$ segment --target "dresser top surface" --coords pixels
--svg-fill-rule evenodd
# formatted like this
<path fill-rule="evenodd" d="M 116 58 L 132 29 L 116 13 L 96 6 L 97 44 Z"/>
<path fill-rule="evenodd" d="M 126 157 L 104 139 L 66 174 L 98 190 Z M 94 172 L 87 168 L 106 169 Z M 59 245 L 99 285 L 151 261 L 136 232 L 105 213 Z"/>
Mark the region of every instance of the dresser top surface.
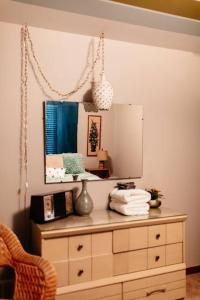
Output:
<path fill-rule="evenodd" d="M 43 237 L 63 235 L 67 234 L 85 233 L 93 231 L 99 231 L 101 228 L 106 230 L 126 227 L 159 224 L 169 222 L 173 222 L 182 221 L 186 219 L 186 215 L 182 213 L 171 210 L 169 209 L 163 208 L 161 209 L 150 209 L 149 214 L 140 216 L 125 216 L 113 211 L 109 210 L 100 210 L 94 211 L 88 216 L 83 216 L 71 215 L 65 218 L 44 224 L 35 224 Z"/>

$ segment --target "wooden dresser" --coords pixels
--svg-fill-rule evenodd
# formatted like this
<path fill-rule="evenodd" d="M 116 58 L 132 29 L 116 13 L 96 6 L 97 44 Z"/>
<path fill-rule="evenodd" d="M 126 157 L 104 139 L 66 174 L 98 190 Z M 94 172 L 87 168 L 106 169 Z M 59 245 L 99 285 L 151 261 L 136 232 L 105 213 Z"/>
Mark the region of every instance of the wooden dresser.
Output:
<path fill-rule="evenodd" d="M 80 217 L 72 215 L 64 219 L 43 225 L 33 224 L 32 239 L 33 249 L 36 254 L 39 254 L 53 263 L 57 272 L 58 286 L 56 299 L 59 300 L 92 300 L 96 299 L 113 300 L 132 300 L 136 299 L 145 300 L 169 300 L 184 299 L 186 286 L 185 279 L 185 225 L 186 215 L 181 214 L 167 209 L 151 209 L 149 216 L 137 217 L 135 216 L 127 217 L 111 211 L 94 211 L 90 216 L 84 217 Z"/>

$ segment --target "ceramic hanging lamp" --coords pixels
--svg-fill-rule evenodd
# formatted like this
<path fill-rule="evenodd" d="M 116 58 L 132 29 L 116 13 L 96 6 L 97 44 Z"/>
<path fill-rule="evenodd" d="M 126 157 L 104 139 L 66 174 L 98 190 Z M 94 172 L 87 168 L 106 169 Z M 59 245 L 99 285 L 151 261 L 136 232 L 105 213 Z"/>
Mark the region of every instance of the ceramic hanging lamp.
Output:
<path fill-rule="evenodd" d="M 102 33 L 101 41 L 102 43 L 102 70 L 99 81 L 94 83 L 93 85 L 92 94 L 95 106 L 96 106 L 98 110 L 110 110 L 111 106 L 112 106 L 113 90 L 112 86 L 111 85 L 106 79 L 104 71 L 104 33 Z"/>

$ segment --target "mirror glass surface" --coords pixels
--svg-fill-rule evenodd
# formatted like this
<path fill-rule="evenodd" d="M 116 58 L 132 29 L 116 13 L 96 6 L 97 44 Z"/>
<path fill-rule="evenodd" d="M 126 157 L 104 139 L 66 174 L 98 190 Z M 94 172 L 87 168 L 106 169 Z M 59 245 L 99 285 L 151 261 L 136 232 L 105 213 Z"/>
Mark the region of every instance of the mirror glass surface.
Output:
<path fill-rule="evenodd" d="M 110 111 L 100 111 L 96 112 L 90 111 L 83 103 L 63 101 L 47 101 L 44 105 L 44 118 L 45 122 L 44 127 L 45 141 L 44 145 L 45 159 L 45 183 L 57 183 L 79 181 L 82 179 L 95 180 L 101 180 L 137 178 L 142 177 L 142 141 L 143 119 L 143 109 L 141 105 L 123 104 L 113 104 Z"/>

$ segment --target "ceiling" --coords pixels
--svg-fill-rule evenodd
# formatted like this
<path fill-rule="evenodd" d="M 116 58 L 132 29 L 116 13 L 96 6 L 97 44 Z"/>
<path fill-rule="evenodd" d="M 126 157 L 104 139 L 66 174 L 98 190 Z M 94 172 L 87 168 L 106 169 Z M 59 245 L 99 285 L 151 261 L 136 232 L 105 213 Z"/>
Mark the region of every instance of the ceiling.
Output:
<path fill-rule="evenodd" d="M 196 0 L 159 0 L 161 1 L 155 0 L 111 0 L 114 2 L 138 7 L 143 8 L 144 8 L 156 11 L 170 14 L 174 15 L 193 19 L 200 20 L 200 1 Z"/>
<path fill-rule="evenodd" d="M 0 21 L 21 24 L 27 23 L 28 25 L 41 28 L 91 36 L 98 36 L 103 30 L 107 39 L 119 40 L 131 43 L 135 43 L 183 50 L 187 51 L 200 52 L 200 21 L 193 19 L 181 17 L 144 8 L 119 3 L 109 0 L 0 0 Z M 163 0 L 167 2 L 171 0 Z M 137 0 L 142 2 L 144 0 Z"/>
<path fill-rule="evenodd" d="M 158 12 L 159 9 L 168 10 L 173 7 L 175 12 L 179 12 L 183 11 L 183 7 L 187 10 L 187 6 L 181 7 L 181 3 L 191 2 L 191 7 L 198 8 L 198 16 L 200 12 L 200 2 L 193 0 L 127 0 L 113 0 L 115 1 L 107 0 L 12 0 L 12 1 L 24 3 L 42 7 L 44 7 L 72 13 L 90 16 L 113 21 L 117 21 L 129 24 L 139 25 L 164 30 L 195 35 L 200 36 L 200 22 L 194 19 L 180 17 L 173 14 L 170 14 Z M 164 3 L 173 3 L 173 5 L 164 5 Z M 179 11 L 177 8 L 177 3 L 179 3 Z M 145 9 L 151 7 L 154 9 Z M 157 2 L 157 10 L 155 4 Z"/>

